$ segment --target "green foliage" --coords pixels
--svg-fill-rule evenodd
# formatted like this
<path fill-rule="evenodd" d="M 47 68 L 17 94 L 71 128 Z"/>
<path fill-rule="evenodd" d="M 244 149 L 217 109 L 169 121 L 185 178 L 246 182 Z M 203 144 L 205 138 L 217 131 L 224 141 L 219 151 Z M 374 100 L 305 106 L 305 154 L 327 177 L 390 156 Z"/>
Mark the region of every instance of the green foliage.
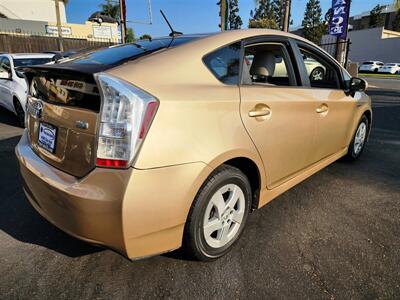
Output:
<path fill-rule="evenodd" d="M 254 20 L 254 19 L 249 20 L 249 24 L 248 27 L 251 28 L 260 28 L 275 29 L 279 29 L 279 25 L 275 22 L 275 20 L 267 18 L 263 18 L 263 19 Z"/>
<path fill-rule="evenodd" d="M 274 9 L 271 0 L 257 0 L 256 2 L 256 6 L 255 11 L 251 10 L 250 14 L 251 18 L 255 20 L 264 19 L 274 19 Z"/>
<path fill-rule="evenodd" d="M 393 30 L 396 31 L 400 32 L 400 7 L 397 12 L 396 16 L 393 22 L 392 21 Z"/>
<path fill-rule="evenodd" d="M 272 0 L 271 4 L 274 14 L 274 18 L 276 23 L 281 27 L 283 26 L 283 22 L 284 16 L 283 17 L 284 12 L 284 8 L 285 4 L 283 0 Z"/>
<path fill-rule="evenodd" d="M 138 39 L 143 40 L 151 40 L 152 39 L 151 35 L 147 34 L 144 34 Z"/>
<path fill-rule="evenodd" d="M 228 21 L 229 29 L 240 29 L 243 23 L 241 18 L 238 14 L 239 10 L 238 4 L 238 0 L 230 0 L 229 7 L 229 12 Z"/>
<path fill-rule="evenodd" d="M 382 13 L 385 6 L 382 6 L 378 4 L 378 5 L 375 6 L 370 12 L 369 26 L 372 27 L 380 27 L 384 26 L 384 16 Z"/>
<path fill-rule="evenodd" d="M 269 0 L 256 0 L 256 6 L 255 11 L 251 10 L 250 14 L 251 18 L 248 25 L 249 28 L 260 28 L 279 29 L 279 24 L 277 21 L 276 17 L 273 3 Z"/>
<path fill-rule="evenodd" d="M 326 25 L 322 19 L 322 12 L 319 0 L 308 0 L 304 14 L 304 18 L 302 22 L 304 37 L 309 40 L 317 44 L 319 43 L 322 37 L 326 33 L 327 29 Z"/>
<path fill-rule="evenodd" d="M 99 5 L 102 11 L 103 12 L 117 20 L 121 19 L 120 18 L 120 9 L 118 4 L 113 4 L 116 3 L 111 0 L 105 0 L 105 3 Z"/>
<path fill-rule="evenodd" d="M 132 28 L 127 28 L 126 33 L 126 43 L 130 43 L 134 41 L 135 40 L 135 36 L 134 32 Z"/>

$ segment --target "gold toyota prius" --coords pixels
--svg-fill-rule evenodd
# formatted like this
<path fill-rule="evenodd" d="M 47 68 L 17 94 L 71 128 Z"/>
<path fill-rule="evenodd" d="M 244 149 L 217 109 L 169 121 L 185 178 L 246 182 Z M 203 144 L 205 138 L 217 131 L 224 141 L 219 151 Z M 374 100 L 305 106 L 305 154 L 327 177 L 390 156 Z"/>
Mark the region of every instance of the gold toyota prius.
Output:
<path fill-rule="evenodd" d="M 299 36 L 271 30 L 251 29 L 203 35 L 178 35 L 89 51 L 53 64 L 28 67 L 24 70 L 30 85 L 26 118 L 26 129 L 16 149 L 27 197 L 35 209 L 46 219 L 70 235 L 94 244 L 107 246 L 132 259 L 154 255 L 183 247 L 195 258 L 202 260 L 216 259 L 229 251 L 242 233 L 250 212 L 263 206 L 282 193 L 341 157 L 354 161 L 361 155 L 370 131 L 372 115 L 370 98 L 364 93 L 368 83 L 358 78 L 353 78 L 327 53 Z"/>

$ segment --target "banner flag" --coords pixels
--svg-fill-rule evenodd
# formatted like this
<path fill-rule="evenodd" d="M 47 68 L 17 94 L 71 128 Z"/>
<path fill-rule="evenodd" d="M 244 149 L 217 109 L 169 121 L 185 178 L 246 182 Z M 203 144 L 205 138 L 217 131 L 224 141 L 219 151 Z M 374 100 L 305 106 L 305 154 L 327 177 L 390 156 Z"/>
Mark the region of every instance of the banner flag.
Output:
<path fill-rule="evenodd" d="M 341 39 L 345 40 L 347 37 L 347 32 L 350 4 L 350 0 L 332 0 L 332 15 L 329 22 L 329 34 L 334 35 Z"/>

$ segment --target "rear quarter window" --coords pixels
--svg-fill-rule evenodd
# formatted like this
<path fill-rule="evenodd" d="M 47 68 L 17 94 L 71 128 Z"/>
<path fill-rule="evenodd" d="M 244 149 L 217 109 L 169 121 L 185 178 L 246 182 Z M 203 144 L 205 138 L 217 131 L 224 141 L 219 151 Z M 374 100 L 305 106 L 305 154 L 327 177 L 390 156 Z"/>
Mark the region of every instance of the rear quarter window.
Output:
<path fill-rule="evenodd" d="M 211 53 L 206 55 L 203 59 L 203 61 L 207 67 L 216 78 L 222 82 L 226 84 L 234 85 L 238 84 L 239 80 L 240 53 L 241 46 L 240 42 L 238 42 L 219 49 Z"/>

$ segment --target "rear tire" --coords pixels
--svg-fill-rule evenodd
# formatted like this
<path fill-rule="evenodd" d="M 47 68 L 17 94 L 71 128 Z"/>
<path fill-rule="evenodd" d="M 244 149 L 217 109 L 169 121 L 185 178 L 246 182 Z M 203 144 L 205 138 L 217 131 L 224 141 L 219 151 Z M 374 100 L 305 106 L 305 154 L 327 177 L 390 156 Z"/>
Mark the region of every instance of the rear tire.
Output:
<path fill-rule="evenodd" d="M 225 165 L 223 165 L 213 172 L 200 189 L 192 205 L 185 227 L 183 242 L 183 247 L 189 255 L 198 260 L 205 261 L 209 261 L 214 260 L 228 253 L 241 235 L 245 226 L 251 205 L 251 187 L 248 178 L 237 168 Z"/>
<path fill-rule="evenodd" d="M 364 149 L 366 141 L 367 141 L 369 129 L 369 123 L 368 118 L 364 115 L 363 115 L 359 123 L 353 136 L 353 138 L 349 146 L 348 151 L 345 157 L 347 160 L 352 161 L 358 159 L 361 155 Z"/>
<path fill-rule="evenodd" d="M 19 126 L 23 128 L 25 127 L 25 113 L 19 100 L 18 99 L 14 99 L 14 107 L 16 114 Z"/>

